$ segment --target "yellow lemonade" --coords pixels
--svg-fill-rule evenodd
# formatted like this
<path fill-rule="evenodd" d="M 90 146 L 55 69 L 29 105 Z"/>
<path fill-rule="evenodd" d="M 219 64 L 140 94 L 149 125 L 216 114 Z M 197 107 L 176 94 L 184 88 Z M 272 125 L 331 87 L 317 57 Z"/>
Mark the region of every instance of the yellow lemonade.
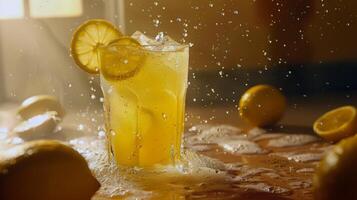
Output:
<path fill-rule="evenodd" d="M 149 167 L 158 164 L 167 165 L 174 164 L 180 159 L 182 135 L 184 127 L 185 99 L 187 84 L 188 65 L 189 51 L 187 46 L 178 44 L 163 44 L 136 46 L 119 44 L 114 44 L 102 49 L 100 53 L 100 67 L 106 71 L 120 67 L 121 75 L 114 78 L 101 73 L 101 85 L 104 96 L 104 106 L 106 118 L 106 129 L 108 136 L 109 147 L 115 159 L 119 165 L 130 166 Z"/>

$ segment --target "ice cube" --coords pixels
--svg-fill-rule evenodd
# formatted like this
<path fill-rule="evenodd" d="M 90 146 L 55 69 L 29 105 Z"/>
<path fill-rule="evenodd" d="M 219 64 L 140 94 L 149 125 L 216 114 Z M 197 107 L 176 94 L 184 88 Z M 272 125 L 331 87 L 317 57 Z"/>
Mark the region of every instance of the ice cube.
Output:
<path fill-rule="evenodd" d="M 156 37 L 156 38 L 160 38 L 160 39 L 162 46 L 162 50 L 165 51 L 174 51 L 181 47 L 181 44 L 174 40 L 170 37 L 166 35 L 163 35 L 162 31 L 161 33 L 159 33 Z M 161 37 L 158 36 L 160 35 Z"/>
<path fill-rule="evenodd" d="M 320 140 L 315 136 L 311 135 L 297 134 L 291 134 L 289 135 L 283 136 L 279 138 L 270 140 L 268 143 L 268 146 L 271 147 L 287 147 L 300 146 Z"/>
<path fill-rule="evenodd" d="M 164 36 L 164 37 L 163 41 L 165 46 L 171 45 L 172 47 L 172 45 L 176 46 L 181 45 L 181 44 L 174 40 L 170 37 L 168 36 Z"/>
<path fill-rule="evenodd" d="M 301 153 L 293 152 L 283 153 L 277 152 L 279 153 L 274 153 L 270 154 L 273 155 L 287 158 L 288 160 L 292 160 L 296 162 L 307 162 L 318 161 L 322 159 L 323 153 L 319 152 L 320 153 Z"/>
<path fill-rule="evenodd" d="M 222 141 L 218 142 L 218 145 L 222 147 L 225 150 L 234 154 L 261 154 L 267 152 L 263 149 L 257 144 L 253 142 L 246 140 L 228 140 L 226 141 Z"/>
<path fill-rule="evenodd" d="M 240 186 L 241 188 L 250 189 L 254 190 L 268 193 L 279 194 L 289 193 L 292 191 L 289 189 L 274 185 L 270 185 L 265 183 L 258 183 L 256 184 L 248 184 Z"/>
<path fill-rule="evenodd" d="M 134 32 L 131 37 L 137 40 L 141 45 L 146 46 L 148 46 L 146 48 L 151 50 L 158 51 L 174 51 L 178 49 L 181 45 L 170 37 L 166 35 L 165 36 L 163 32 L 159 32 L 155 38 L 156 39 L 147 36 L 141 32 L 139 31 Z"/>
<path fill-rule="evenodd" d="M 165 51 L 174 51 L 179 50 L 182 46 L 178 43 L 176 41 L 172 40 L 173 41 L 166 41 L 164 45 L 163 46 L 162 50 Z"/>
<path fill-rule="evenodd" d="M 160 32 L 156 35 L 155 40 L 161 43 L 163 43 L 165 38 L 165 36 L 163 32 Z"/>
<path fill-rule="evenodd" d="M 189 143 L 193 144 L 198 143 L 214 144 L 221 141 L 225 141 L 241 139 L 246 139 L 246 135 L 242 134 L 242 130 L 238 128 L 229 125 L 225 125 L 223 124 L 221 125 L 203 125 L 195 126 L 190 129 L 190 131 L 195 133 L 190 139 Z"/>
<path fill-rule="evenodd" d="M 160 32 L 155 36 L 155 40 L 161 44 L 162 45 L 166 47 L 167 46 L 177 46 L 181 44 L 177 42 L 170 37 L 166 35 L 162 32 Z"/>
<path fill-rule="evenodd" d="M 139 31 L 137 31 L 133 33 L 131 37 L 135 39 L 142 45 L 160 45 L 160 42 L 159 42 L 154 39 L 147 36 L 141 32 Z"/>

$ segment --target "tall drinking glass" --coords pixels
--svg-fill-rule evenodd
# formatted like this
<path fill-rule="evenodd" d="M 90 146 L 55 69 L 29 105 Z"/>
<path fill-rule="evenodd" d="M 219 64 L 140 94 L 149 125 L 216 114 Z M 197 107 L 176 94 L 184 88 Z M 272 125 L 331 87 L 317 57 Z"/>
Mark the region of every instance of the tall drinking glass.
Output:
<path fill-rule="evenodd" d="M 109 69 L 112 67 L 118 67 L 118 63 L 129 65 L 122 70 L 127 70 L 126 74 L 116 79 L 111 79 L 101 75 L 101 85 L 104 95 L 104 103 L 106 127 L 110 152 L 114 157 L 118 165 L 128 166 L 149 167 L 159 164 L 164 165 L 174 165 L 180 159 L 182 136 L 184 129 L 185 97 L 187 86 L 189 51 L 188 45 L 172 44 L 168 45 L 157 45 L 136 47 L 123 45 L 117 45 L 105 49 L 100 53 L 101 67 Z"/>

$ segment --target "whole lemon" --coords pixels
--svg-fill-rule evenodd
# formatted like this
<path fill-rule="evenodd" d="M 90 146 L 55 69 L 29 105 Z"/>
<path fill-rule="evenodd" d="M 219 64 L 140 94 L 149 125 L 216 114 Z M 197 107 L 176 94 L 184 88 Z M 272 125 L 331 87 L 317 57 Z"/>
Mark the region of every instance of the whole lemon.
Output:
<path fill-rule="evenodd" d="M 252 87 L 245 92 L 242 96 L 239 102 L 239 113 L 242 119 L 243 119 L 253 126 L 257 126 L 261 127 L 274 125 L 276 123 L 281 119 L 286 109 L 286 99 L 284 95 L 280 91 L 274 87 L 269 85 L 257 85 Z"/>
<path fill-rule="evenodd" d="M 343 140 L 336 145 L 332 150 L 327 153 L 320 163 L 316 171 L 313 181 L 315 199 L 318 200 L 355 199 L 357 199 L 357 192 L 356 188 L 357 178 L 357 135 Z"/>
<path fill-rule="evenodd" d="M 101 186 L 92 174 L 85 159 L 76 151 L 70 147 L 58 141 L 50 140 L 37 140 L 35 141 L 27 142 L 5 150 L 0 151 L 0 199 L 5 200 L 23 200 L 27 199 L 36 200 L 89 200 Z"/>

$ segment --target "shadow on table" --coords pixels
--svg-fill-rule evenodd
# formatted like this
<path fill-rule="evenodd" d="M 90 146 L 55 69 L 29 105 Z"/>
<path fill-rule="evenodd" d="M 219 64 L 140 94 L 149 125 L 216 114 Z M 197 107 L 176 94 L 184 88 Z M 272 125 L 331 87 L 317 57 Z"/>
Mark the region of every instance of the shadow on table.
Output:
<path fill-rule="evenodd" d="M 273 127 L 268 128 L 267 130 L 272 132 L 276 132 L 288 134 L 303 134 L 316 135 L 314 132 L 312 127 L 310 126 L 292 125 L 285 125 L 281 124 Z"/>

